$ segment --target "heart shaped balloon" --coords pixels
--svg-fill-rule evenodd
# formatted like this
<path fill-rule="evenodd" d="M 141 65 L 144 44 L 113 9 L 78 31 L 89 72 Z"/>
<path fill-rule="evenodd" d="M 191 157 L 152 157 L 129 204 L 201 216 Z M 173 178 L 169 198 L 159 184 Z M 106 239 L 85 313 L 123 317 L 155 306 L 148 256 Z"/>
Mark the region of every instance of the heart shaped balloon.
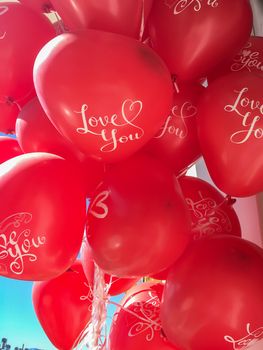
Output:
<path fill-rule="evenodd" d="M 75 162 L 75 167 L 79 167 L 82 173 L 86 191 L 87 197 L 91 197 L 91 196 L 95 189 L 102 179 L 104 171 L 104 165 L 92 159 L 87 157 L 76 149 L 72 143 L 71 143 L 60 134 L 52 124 L 46 115 L 37 98 L 34 98 L 23 107 L 16 121 L 16 133 L 19 144 L 25 153 L 34 152 L 46 152 L 58 155 L 64 158 Z"/>
<path fill-rule="evenodd" d="M 0 164 L 16 156 L 24 154 L 20 147 L 18 143 L 15 139 L 9 137 L 1 136 L 0 137 Z"/>
<path fill-rule="evenodd" d="M 57 156 L 46 153 L 30 153 L 13 158 L 0 165 L 0 190 L 1 194 L 0 215 L 0 275 L 16 279 L 29 280 L 44 280 L 52 278 L 62 273 L 69 268 L 76 258 L 79 251 L 83 235 L 85 216 L 85 195 L 81 181 L 81 174 L 68 162 Z"/>
<path fill-rule="evenodd" d="M 56 348 L 63 350 L 70 350 L 77 346 L 82 337 L 82 332 L 90 321 L 92 308 L 92 297 L 90 293 L 90 287 L 85 277 L 81 264 L 77 261 L 72 267 L 57 278 L 42 282 L 35 282 L 33 286 L 32 297 L 34 309 L 40 323 L 49 339 Z"/>
<path fill-rule="evenodd" d="M 261 146 L 263 135 L 263 101 L 261 91 L 263 84 L 263 78 L 248 72 L 242 72 L 225 76 L 213 82 L 207 89 L 200 100 L 198 112 L 199 112 L 198 119 L 200 142 L 203 155 L 210 174 L 216 185 L 224 192 L 231 195 L 240 197 L 253 195 L 263 190 L 262 178 L 263 174 L 263 160 L 260 146 Z"/>
<path fill-rule="evenodd" d="M 35 63 L 34 78 L 37 94 L 46 113 L 58 130 L 88 156 L 112 162 L 126 158 L 137 151 L 149 141 L 162 125 L 171 107 L 173 88 L 169 72 L 161 60 L 151 49 L 135 40 L 130 38 L 110 33 L 89 30 L 83 33 L 75 34 L 63 34 L 54 39 L 41 50 Z"/>
<path fill-rule="evenodd" d="M 226 235 L 212 236 L 197 241 L 189 247 L 183 256 L 171 269 L 166 283 L 161 308 L 161 319 L 164 332 L 169 340 L 180 349 L 203 350 L 215 350 L 246 349 L 263 339 L 263 302 L 262 298 L 263 288 L 262 274 L 263 270 L 263 250 L 254 244 L 237 237 Z"/>
<path fill-rule="evenodd" d="M 0 7 L 0 96 L 0 100 L 9 103 L 16 102 L 19 106 L 23 106 L 28 100 L 34 96 L 33 71 L 33 67 L 35 59 L 40 49 L 50 40 L 56 35 L 52 25 L 48 19 L 27 7 L 15 2 L 1 2 Z M 32 33 L 34 33 L 34 40 L 32 40 Z"/>
<path fill-rule="evenodd" d="M 167 64 L 171 72 L 183 80 L 194 80 L 205 76 L 228 58 L 233 57 L 242 47 L 248 39 L 250 35 L 252 27 L 252 13 L 249 1 L 245 0 L 164 0 L 157 0 L 154 3 L 149 22 L 150 35 L 153 48 L 157 51 Z M 222 25 L 222 19 L 224 19 L 224 25 Z"/>
<path fill-rule="evenodd" d="M 238 217 L 232 206 L 231 199 L 223 196 L 217 189 L 205 181 L 194 177 L 184 176 L 179 178 L 179 182 L 187 204 L 191 216 L 192 224 L 192 234 L 194 240 L 211 235 L 222 234 L 222 233 L 235 235 L 241 237 L 241 229 Z"/>
<path fill-rule="evenodd" d="M 104 278 L 106 285 L 106 293 L 112 296 L 120 294 L 128 290 L 135 285 L 139 278 L 119 278 L 115 276 L 104 274 Z M 94 282 L 94 262 L 91 249 L 87 241 L 85 239 L 82 244 L 81 253 L 81 261 L 85 275 L 91 286 L 93 286 Z"/>
<path fill-rule="evenodd" d="M 204 89 L 200 85 L 196 84 L 178 83 L 175 90 L 174 95 L 173 106 L 163 126 L 150 142 L 145 147 L 145 151 L 146 151 L 156 156 L 170 166 L 176 174 L 178 174 L 195 161 L 201 154 L 197 132 L 196 118 L 197 112 L 197 103 L 200 96 Z"/>
<path fill-rule="evenodd" d="M 59 14 L 68 29 L 74 32 L 82 30 L 93 29 L 101 30 L 139 38 L 140 31 L 149 14 L 153 0 L 140 0 L 126 1 L 118 0 L 113 2 L 110 0 L 88 0 L 51 0 L 52 3 L 55 9 Z"/>
<path fill-rule="evenodd" d="M 120 277 L 139 277 L 158 272 L 168 267 L 180 257 L 189 242 L 190 222 L 185 202 L 181 194 L 175 187 L 177 181 L 173 177 L 172 171 L 164 166 L 156 160 L 146 155 L 137 154 L 127 160 L 110 167 L 106 172 L 103 182 L 97 189 L 89 207 L 87 222 L 87 236 L 95 262 L 108 273 Z"/>
<path fill-rule="evenodd" d="M 233 72 L 252 72 L 261 76 L 263 76 L 263 37 L 251 36 L 249 40 L 240 51 L 238 54 L 237 54 L 223 66 L 218 70 L 212 72 L 208 78 L 210 82 L 217 77 L 221 75 L 227 74 Z"/>
<path fill-rule="evenodd" d="M 177 348 L 167 341 L 166 337 L 162 331 L 162 327 L 160 319 L 160 305 L 163 289 L 163 284 L 144 283 L 139 286 L 131 290 L 121 303 L 121 308 L 118 309 L 114 316 L 109 337 L 109 350 L 132 350 L 136 349 L 141 350 L 177 350 Z"/>

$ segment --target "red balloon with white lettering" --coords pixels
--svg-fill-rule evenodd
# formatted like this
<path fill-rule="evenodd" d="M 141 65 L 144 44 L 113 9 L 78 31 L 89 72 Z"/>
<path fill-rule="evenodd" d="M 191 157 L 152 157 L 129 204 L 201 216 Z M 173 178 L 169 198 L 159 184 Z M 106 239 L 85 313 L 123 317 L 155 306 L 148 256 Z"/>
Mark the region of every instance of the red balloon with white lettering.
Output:
<path fill-rule="evenodd" d="M 247 349 L 256 344 L 260 345 L 260 341 L 263 340 L 263 282 L 262 278 L 263 270 L 263 249 L 250 242 L 237 237 L 226 235 L 220 236 L 212 236 L 197 241 L 189 247 L 181 259 L 170 270 L 164 291 L 161 308 L 161 318 L 163 330 L 169 341 L 180 349 L 203 350 L 214 350 Z"/>
<path fill-rule="evenodd" d="M 230 59 L 239 51 L 249 38 L 252 28 L 253 17 L 249 1 L 245 0 L 205 0 L 201 1 L 185 0 L 156 0 L 154 3 L 149 20 L 149 28 L 152 46 L 166 62 L 171 72 L 176 75 L 179 79 L 192 81 L 205 77 L 229 58 Z M 222 18 L 224 22 L 222 26 Z"/>
<path fill-rule="evenodd" d="M 68 270 L 58 277 L 47 281 L 34 283 L 32 293 L 32 298 L 34 309 L 40 323 L 48 338 L 57 349 L 70 350 L 76 347 L 83 337 L 83 332 L 91 318 L 92 302 L 92 297 L 90 291 L 90 287 L 85 277 L 81 264 L 77 260 Z"/>
<path fill-rule="evenodd" d="M 162 327 L 160 319 L 160 305 L 164 286 L 162 284 L 144 283 L 129 291 L 129 292 L 121 302 L 121 306 L 114 315 L 109 337 L 109 350 L 170 350 L 180 350 L 168 342 L 162 330 Z"/>
<path fill-rule="evenodd" d="M 102 180 L 104 172 L 104 164 L 87 157 L 81 152 L 76 149 L 73 144 L 63 137 L 52 124 L 45 113 L 37 98 L 34 98 L 23 107 L 16 121 L 16 133 L 19 144 L 25 153 L 34 152 L 46 152 L 58 155 L 75 163 L 75 167 L 79 167 L 82 173 L 85 189 L 87 196 L 90 197 L 95 190 L 97 186 Z"/>
<path fill-rule="evenodd" d="M 30 99 L 35 95 L 33 80 L 33 67 L 35 59 L 40 49 L 50 40 L 55 36 L 55 32 L 51 23 L 45 16 L 38 14 L 27 7 L 15 2 L 1 2 L 0 7 L 0 97 L 1 103 L 14 104 L 20 108 Z M 34 33 L 34 37 L 32 41 L 32 33 Z M 19 111 L 17 108 L 17 115 Z"/>
<path fill-rule="evenodd" d="M 234 200 L 228 197 L 224 197 L 218 190 L 207 182 L 195 177 L 184 176 L 179 178 L 179 183 L 186 201 L 191 218 L 192 224 L 192 234 L 194 240 L 209 236 L 211 235 L 226 234 L 241 236 L 241 229 L 238 217 L 235 211 L 232 207 Z"/>
<path fill-rule="evenodd" d="M 239 197 L 248 196 L 255 194 L 263 190 L 262 175 L 263 177 L 263 159 L 260 146 L 263 138 L 263 100 L 261 92 L 261 88 L 263 85 L 263 80 L 260 76 L 247 72 L 230 74 L 219 79 L 210 84 L 200 100 L 198 112 L 198 118 L 200 142 L 203 155 L 210 174 L 216 185 L 224 192 L 231 195 Z"/>
<path fill-rule="evenodd" d="M 19 155 L 23 154 L 23 152 L 20 147 L 17 141 L 17 140 L 14 139 L 9 137 L 1 136 L 0 137 L 0 164 L 10 159 Z"/>
<path fill-rule="evenodd" d="M 170 166 L 177 175 L 201 156 L 201 152 L 198 138 L 196 121 L 197 109 L 197 104 L 200 96 L 204 89 L 204 88 L 197 84 L 181 83 L 177 83 L 174 93 L 173 106 L 163 126 L 149 143 L 146 145 L 145 150 L 150 153 L 156 156 Z"/>
<path fill-rule="evenodd" d="M 104 278 L 106 285 L 107 294 L 112 296 L 120 294 L 128 290 L 135 285 L 139 278 L 119 278 L 113 275 L 109 275 L 105 273 Z M 83 268 L 85 274 L 91 286 L 93 286 L 94 282 L 94 262 L 91 249 L 87 241 L 85 239 L 82 244 L 81 253 L 81 261 Z"/>
<path fill-rule="evenodd" d="M 171 170 L 152 157 L 141 154 L 137 154 L 127 160 L 111 166 L 106 173 L 102 184 L 97 188 L 97 192 L 90 203 L 87 220 L 87 236 L 95 262 L 107 273 L 121 277 L 138 277 L 156 273 L 168 267 L 179 258 L 185 249 L 190 239 L 190 222 L 186 205 L 182 196 L 175 186 L 176 181 Z"/>
<path fill-rule="evenodd" d="M 134 0 L 130 1 L 116 0 L 113 3 L 112 0 L 62 0 L 51 0 L 52 3 L 55 9 L 59 14 L 68 29 L 73 32 L 80 31 L 84 31 L 88 29 L 96 29 L 139 38 L 142 25 L 147 20 L 152 4 L 153 0 Z"/>
<path fill-rule="evenodd" d="M 5 162 L 0 165 L 0 190 L 1 194 L 0 213 L 0 276 L 24 280 L 46 280 L 57 276 L 69 268 L 75 260 L 79 251 L 83 235 L 83 230 L 85 219 L 86 204 L 82 186 L 80 182 L 81 174 L 68 162 L 60 157 L 46 153 L 32 153 L 18 156 Z"/>
<path fill-rule="evenodd" d="M 251 72 L 263 76 L 263 37 L 251 36 L 249 40 L 239 52 L 230 60 L 223 66 L 221 68 L 214 71 L 209 75 L 208 80 L 211 81 L 219 76 L 233 72 Z"/>
<path fill-rule="evenodd" d="M 35 63 L 34 76 L 35 84 L 38 96 L 45 111 L 57 129 L 85 154 L 104 161 L 113 162 L 121 160 L 130 156 L 146 144 L 160 128 L 169 112 L 172 101 L 173 88 L 169 71 L 155 52 L 145 45 L 133 39 L 115 34 L 90 30 L 84 33 L 72 34 L 63 34 L 54 39 L 42 49 Z M 66 89 L 61 89 L 61 80 Z M 70 66 L 71 74 L 67 73 Z"/>

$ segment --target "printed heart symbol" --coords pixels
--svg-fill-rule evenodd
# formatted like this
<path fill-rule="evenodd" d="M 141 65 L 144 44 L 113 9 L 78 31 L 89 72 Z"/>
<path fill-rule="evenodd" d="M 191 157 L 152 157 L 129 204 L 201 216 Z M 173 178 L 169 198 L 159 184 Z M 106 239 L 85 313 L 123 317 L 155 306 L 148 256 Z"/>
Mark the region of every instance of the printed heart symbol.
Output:
<path fill-rule="evenodd" d="M 262 77 L 246 72 L 240 72 L 227 75 L 213 82 L 208 88 L 200 100 L 198 120 L 199 128 L 199 135 L 201 147 L 209 172 L 216 185 L 223 191 L 228 194 L 235 196 L 249 196 L 257 193 L 263 190 L 263 185 L 262 181 L 263 171 L 262 145 L 263 139 L 263 100 L 261 90 L 263 82 Z"/>
<path fill-rule="evenodd" d="M 251 54 L 251 50 L 243 50 L 242 53 L 243 56 L 246 57 L 250 55 Z"/>
<path fill-rule="evenodd" d="M 115 34 L 90 30 L 84 33 L 60 35 L 44 47 L 36 60 L 34 76 L 38 97 L 46 113 L 61 134 L 71 141 L 76 147 L 86 155 L 103 161 L 114 162 L 128 157 L 137 151 L 149 141 L 162 125 L 169 112 L 172 102 L 173 88 L 169 71 L 159 57 L 148 47 L 133 39 Z M 60 89 L 61 79 L 63 79 L 64 85 L 72 88 Z M 67 73 L 70 65 L 72 74 Z M 85 55 L 88 50 L 89 56 Z"/>

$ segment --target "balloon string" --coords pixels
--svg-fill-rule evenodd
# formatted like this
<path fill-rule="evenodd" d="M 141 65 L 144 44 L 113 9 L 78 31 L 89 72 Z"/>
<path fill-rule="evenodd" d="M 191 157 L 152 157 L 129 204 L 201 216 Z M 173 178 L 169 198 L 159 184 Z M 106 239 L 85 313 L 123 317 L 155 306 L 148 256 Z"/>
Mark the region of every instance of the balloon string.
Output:
<path fill-rule="evenodd" d="M 93 296 L 97 297 L 93 297 L 92 310 L 92 316 L 88 334 L 88 345 L 90 350 L 99 350 L 105 344 L 100 344 L 101 335 L 103 327 L 106 323 L 107 307 L 106 308 L 107 302 L 107 298 L 105 284 L 104 276 L 104 272 L 94 263 L 94 281 Z"/>

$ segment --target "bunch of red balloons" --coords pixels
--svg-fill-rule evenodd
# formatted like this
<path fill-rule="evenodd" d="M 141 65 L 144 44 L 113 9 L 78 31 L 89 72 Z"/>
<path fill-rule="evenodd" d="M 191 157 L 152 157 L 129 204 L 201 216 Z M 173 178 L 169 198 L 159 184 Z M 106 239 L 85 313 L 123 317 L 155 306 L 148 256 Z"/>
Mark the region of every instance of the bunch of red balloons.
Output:
<path fill-rule="evenodd" d="M 83 341 L 97 311 L 94 306 L 98 301 L 98 270 L 104 275 L 101 285 L 107 297 L 100 302 L 108 303 L 112 295 L 126 293 L 114 317 L 109 336 L 103 345 L 109 350 L 245 350 L 263 338 L 263 249 L 243 239 L 238 217 L 234 210 L 232 196 L 245 197 L 263 190 L 263 159 L 260 148 L 263 140 L 263 38 L 250 36 L 253 18 L 249 0 L 20 0 L 20 3 L 0 1 L 0 133 L 15 134 L 17 139 L 4 136 L 0 137 L 0 275 L 10 278 L 35 281 L 32 297 L 37 317 L 50 340 L 59 350 L 71 350 Z M 200 179 L 187 176 L 187 170 L 203 155 L 210 174 L 219 189 Z M 150 283 L 141 283 L 143 277 L 161 280 Z M 81 249 L 81 260 L 76 260 Z"/>

